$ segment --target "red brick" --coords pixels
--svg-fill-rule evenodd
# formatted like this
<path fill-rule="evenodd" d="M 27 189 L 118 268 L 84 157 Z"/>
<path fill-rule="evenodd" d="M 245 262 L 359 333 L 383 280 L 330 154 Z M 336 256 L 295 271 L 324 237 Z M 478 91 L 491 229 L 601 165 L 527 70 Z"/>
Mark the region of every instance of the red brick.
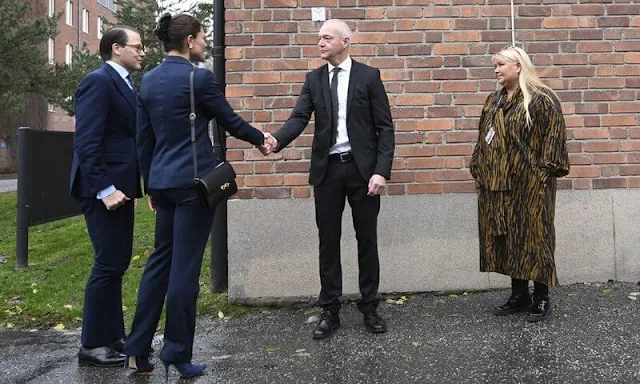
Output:
<path fill-rule="evenodd" d="M 455 117 L 460 116 L 463 112 L 461 107 L 429 107 L 427 111 L 427 116 L 430 118 Z"/>
<path fill-rule="evenodd" d="M 255 188 L 255 197 L 261 199 L 268 199 L 287 198 L 291 198 L 291 188 L 276 187 L 272 188 Z"/>
<path fill-rule="evenodd" d="M 640 175 L 640 165 L 622 165 L 624 166 L 620 166 L 620 175 L 623 176 L 633 176 Z"/>
<path fill-rule="evenodd" d="M 552 29 L 557 28 L 563 29 L 570 28 L 578 28 L 578 17 L 548 17 L 544 19 L 543 24 L 544 28 L 548 28 Z"/>
<path fill-rule="evenodd" d="M 587 53 L 592 52 L 613 52 L 613 42 L 584 42 L 580 41 L 577 45 L 579 52 L 583 52 Z"/>
<path fill-rule="evenodd" d="M 433 104 L 433 96 L 429 95 L 398 95 L 396 98 L 396 105 L 429 105 Z"/>
<path fill-rule="evenodd" d="M 623 151 L 627 152 L 632 151 L 640 151 L 640 140 L 630 140 L 628 141 L 621 141 L 620 144 L 620 150 Z"/>
<path fill-rule="evenodd" d="M 444 184 L 443 193 L 472 193 L 476 191 L 475 182 L 470 181 L 468 182 L 450 182 Z"/>
<path fill-rule="evenodd" d="M 467 155 L 471 155 L 473 147 L 471 144 L 457 144 L 453 145 L 440 145 L 436 146 L 436 156 L 454 156 Z"/>
<path fill-rule="evenodd" d="M 619 143 L 615 141 L 590 141 L 583 144 L 585 152 L 615 152 L 619 150 Z"/>
<path fill-rule="evenodd" d="M 409 33 L 405 32 L 402 33 L 397 32 L 393 33 L 386 34 L 386 43 L 422 43 L 424 39 L 424 34 L 420 32 L 413 32 Z"/>
<path fill-rule="evenodd" d="M 429 68 L 438 67 L 442 66 L 443 61 L 442 57 L 420 57 L 414 58 L 406 59 L 406 64 L 407 68 Z"/>
<path fill-rule="evenodd" d="M 435 155 L 435 150 L 433 146 L 427 145 L 402 145 L 396 147 L 395 154 L 396 156 L 405 157 L 426 157 Z"/>
<path fill-rule="evenodd" d="M 434 172 L 434 181 L 462 181 L 469 180 L 472 178 L 470 174 L 467 170 L 442 170 Z"/>
<path fill-rule="evenodd" d="M 422 183 L 420 184 L 407 184 L 407 194 L 441 194 L 443 190 L 443 184 L 439 183 Z"/>
<path fill-rule="evenodd" d="M 466 31 L 464 32 L 457 31 L 453 32 L 448 32 L 444 34 L 445 41 L 450 42 L 475 42 L 480 41 L 480 36 L 479 32 L 475 31 Z"/>
<path fill-rule="evenodd" d="M 579 154 L 571 153 L 573 154 L 569 154 L 569 164 L 570 162 L 572 168 L 577 165 L 590 165 L 593 163 L 593 159 L 592 155 L 586 154 Z"/>
<path fill-rule="evenodd" d="M 575 5 L 571 6 L 571 13 L 576 16 L 593 15 L 597 16 L 605 14 L 605 9 L 603 5 L 591 4 L 587 5 Z"/>
<path fill-rule="evenodd" d="M 627 163 L 627 158 L 626 154 L 622 153 L 608 153 L 604 154 L 593 154 L 593 164 L 623 164 Z"/>
<path fill-rule="evenodd" d="M 406 169 L 438 169 L 443 167 L 443 161 L 441 158 L 421 157 L 411 158 L 407 159 L 407 164 Z"/>
<path fill-rule="evenodd" d="M 569 177 L 578 178 L 592 178 L 600 176 L 600 168 L 596 166 L 571 166 L 570 170 Z"/>
<path fill-rule="evenodd" d="M 593 189 L 601 189 L 622 188 L 627 188 L 627 179 L 623 178 L 607 178 L 605 179 L 598 179 L 592 180 Z"/>
<path fill-rule="evenodd" d="M 602 116 L 601 121 L 604 126 L 637 126 L 638 122 L 636 116 Z"/>
<path fill-rule="evenodd" d="M 307 198 L 311 197 L 311 188 L 309 187 L 293 187 L 292 190 L 292 196 L 295 198 Z"/>

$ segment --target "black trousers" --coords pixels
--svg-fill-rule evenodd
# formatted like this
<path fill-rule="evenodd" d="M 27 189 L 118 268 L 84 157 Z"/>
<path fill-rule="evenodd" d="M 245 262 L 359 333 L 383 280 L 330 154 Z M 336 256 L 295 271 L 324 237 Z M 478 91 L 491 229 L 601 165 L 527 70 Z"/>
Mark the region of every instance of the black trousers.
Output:
<path fill-rule="evenodd" d="M 78 201 L 85 217 L 88 232 L 95 251 L 94 262 L 91 274 L 87 282 L 84 297 L 83 322 L 81 336 L 81 343 L 83 347 L 88 348 L 107 346 L 117 340 L 124 338 L 125 334 L 124 321 L 122 307 L 122 278 L 129 265 L 132 254 L 134 219 L 134 202 L 130 201 L 114 211 L 108 211 L 102 201 L 97 199 L 83 199 L 79 198 Z"/>
<path fill-rule="evenodd" d="M 359 285 L 362 298 L 357 307 L 362 311 L 376 308 L 378 304 L 377 294 L 379 283 L 379 275 L 380 271 L 377 244 L 377 218 L 380 208 L 380 196 L 368 196 L 368 180 L 363 179 L 354 160 L 348 162 L 330 161 L 323 182 L 314 188 L 314 196 L 317 226 L 319 231 L 319 267 L 321 286 L 318 304 L 325 309 L 336 312 L 340 310 L 342 290 L 342 278 L 340 245 L 342 216 L 346 198 L 351 206 L 358 251 Z"/>

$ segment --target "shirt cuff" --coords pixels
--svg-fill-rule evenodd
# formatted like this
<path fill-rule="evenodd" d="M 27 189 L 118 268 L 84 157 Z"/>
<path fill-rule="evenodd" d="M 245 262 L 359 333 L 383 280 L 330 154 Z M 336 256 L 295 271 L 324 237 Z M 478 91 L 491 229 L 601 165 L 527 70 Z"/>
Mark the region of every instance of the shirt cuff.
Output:
<path fill-rule="evenodd" d="M 97 199 L 101 200 L 107 197 L 116 191 L 116 189 L 114 185 L 112 185 L 98 192 L 97 197 Z"/>

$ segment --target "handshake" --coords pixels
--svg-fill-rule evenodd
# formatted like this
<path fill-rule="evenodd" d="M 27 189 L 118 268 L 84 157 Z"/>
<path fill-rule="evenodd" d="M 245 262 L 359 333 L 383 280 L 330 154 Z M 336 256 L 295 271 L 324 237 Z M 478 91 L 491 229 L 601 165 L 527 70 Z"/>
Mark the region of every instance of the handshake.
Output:
<path fill-rule="evenodd" d="M 278 142 L 276 138 L 266 131 L 264 134 L 264 144 L 259 146 L 258 147 L 258 148 L 262 154 L 266 156 L 268 155 L 278 148 Z"/>

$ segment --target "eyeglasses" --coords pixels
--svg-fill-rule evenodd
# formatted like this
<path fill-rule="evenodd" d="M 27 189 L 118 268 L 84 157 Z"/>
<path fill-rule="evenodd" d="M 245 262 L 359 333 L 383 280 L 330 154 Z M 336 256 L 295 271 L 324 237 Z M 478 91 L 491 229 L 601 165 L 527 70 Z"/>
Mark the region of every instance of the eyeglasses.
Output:
<path fill-rule="evenodd" d="M 126 46 L 133 47 L 138 53 L 142 53 L 140 52 L 144 51 L 144 46 L 143 46 L 140 44 L 135 45 L 129 44 L 119 44 L 122 46 Z"/>

